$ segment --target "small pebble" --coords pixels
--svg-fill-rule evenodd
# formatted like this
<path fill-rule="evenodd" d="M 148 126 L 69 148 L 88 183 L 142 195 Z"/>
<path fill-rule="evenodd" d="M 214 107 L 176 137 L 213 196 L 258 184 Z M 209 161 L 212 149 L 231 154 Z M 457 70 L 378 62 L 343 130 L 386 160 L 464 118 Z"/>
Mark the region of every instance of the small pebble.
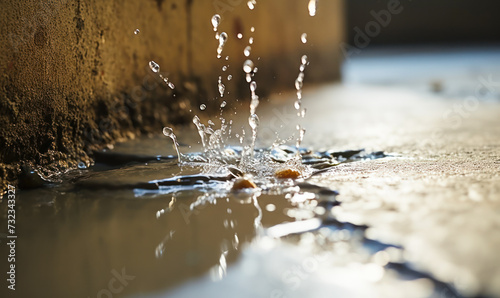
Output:
<path fill-rule="evenodd" d="M 239 190 L 253 188 L 257 188 L 257 186 L 254 182 L 247 178 L 239 178 L 235 180 L 235 181 L 232 188 L 234 190 Z"/>
<path fill-rule="evenodd" d="M 287 168 L 283 168 L 285 169 L 280 169 L 275 172 L 275 176 L 278 178 L 289 179 L 287 178 L 295 179 L 300 177 L 301 175 L 300 171 L 299 171 L 295 169 Z"/>

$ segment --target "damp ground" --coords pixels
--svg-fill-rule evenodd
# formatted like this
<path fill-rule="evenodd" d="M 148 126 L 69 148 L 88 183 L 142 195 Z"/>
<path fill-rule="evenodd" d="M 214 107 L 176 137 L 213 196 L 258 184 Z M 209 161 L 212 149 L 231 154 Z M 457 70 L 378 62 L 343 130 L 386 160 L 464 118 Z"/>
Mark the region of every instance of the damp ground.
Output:
<path fill-rule="evenodd" d="M 430 296 L 439 293 L 446 295 L 489 293 L 497 294 L 500 275 L 496 267 L 499 230 L 498 220 L 500 184 L 499 123 L 500 104 L 482 100 L 457 128 L 441 116 L 456 105 L 464 104 L 463 100 L 439 98 L 433 94 L 380 87 L 325 85 L 306 90 L 309 117 L 303 123 L 309 131 L 303 146 L 333 153 L 364 148 L 366 153 L 382 151 L 391 156 L 339 164 L 306 180 L 309 184 L 340 192 L 326 201 L 317 188 L 302 186 L 302 190 L 284 190 L 256 195 L 226 192 L 191 207 L 214 187 L 204 185 L 198 189 L 140 193 L 124 186 L 183 175 L 199 174 L 204 168 L 184 166 L 181 170 L 169 156 L 175 153 L 168 138 L 161 136 L 133 141 L 118 146 L 112 152 L 117 159 L 105 155 L 106 162 L 68 174 L 74 181 L 18 193 L 18 252 L 19 280 L 31 285 L 19 287 L 19 291 L 29 295 L 42 291 L 54 297 L 63 297 L 71 294 L 93 297 L 108 286 L 115 273 L 123 270 L 132 277 L 122 293 L 133 297 L 175 294 L 184 298 L 200 292 L 215 296 L 245 292 L 250 296 L 282 295 L 298 297 L 306 293 L 320 297 L 326 292 L 358 296 L 389 296 L 393 293 L 416 297 Z M 281 94 L 262 107 L 262 132 L 268 123 L 293 133 L 294 109 L 290 107 L 294 94 Z M 196 144 L 198 140 L 196 130 L 178 132 L 182 152 L 200 152 L 201 146 L 189 148 L 182 144 Z M 143 157 L 162 155 L 165 159 L 148 161 Z"/>
<path fill-rule="evenodd" d="M 135 297 L 435 297 L 500 296 L 500 274 L 498 253 L 500 234 L 500 105 L 497 95 L 479 79 L 468 80 L 471 87 L 454 89 L 449 94 L 443 82 L 431 82 L 429 90 L 363 84 L 321 85 L 303 90 L 303 103 L 308 113 L 302 124 L 307 131 L 303 143 L 303 159 L 311 161 L 310 154 L 324 166 L 302 180 L 283 180 L 279 186 L 241 192 L 230 190 L 236 177 L 200 164 L 178 168 L 170 140 L 160 134 L 122 144 L 100 156 L 95 166 L 66 174 L 63 181 L 32 190 L 19 191 L 17 197 L 17 296 L 24 297 L 40 296 L 58 297 Z M 282 93 L 262 100 L 257 112 L 260 118 L 259 138 L 255 148 L 267 148 L 274 139 L 276 130 L 283 138 L 296 132 L 295 93 Z M 203 151 L 195 128 L 174 128 L 183 153 Z M 200 178 L 184 186 L 183 178 L 209 172 L 215 179 Z M 246 123 L 246 117 L 240 122 L 233 123 L 233 130 Z M 159 187 L 158 181 L 168 181 L 166 187 Z M 2 214 L 7 214 L 6 205 L 2 203 Z M 475 95 L 477 85 L 484 90 Z M 8 255 L 3 245 L 1 255 Z"/>

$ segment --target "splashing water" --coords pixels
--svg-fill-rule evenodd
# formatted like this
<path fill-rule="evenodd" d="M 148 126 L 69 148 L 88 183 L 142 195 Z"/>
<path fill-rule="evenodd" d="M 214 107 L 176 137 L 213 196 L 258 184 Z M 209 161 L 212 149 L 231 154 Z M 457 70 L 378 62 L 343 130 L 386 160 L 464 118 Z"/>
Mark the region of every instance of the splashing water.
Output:
<path fill-rule="evenodd" d="M 303 33 L 301 36 L 301 42 L 305 44 L 307 43 L 307 33 Z"/>
<path fill-rule="evenodd" d="M 257 71 L 254 61 L 250 58 L 254 39 L 251 35 L 248 40 L 248 44 L 243 51 L 243 56 L 247 57 L 242 66 L 250 92 L 250 99 L 248 122 L 251 132 L 249 143 L 244 145 L 246 131 L 242 129 L 241 134 L 235 135 L 243 147 L 232 147 L 225 144 L 230 137 L 232 120 L 227 124 L 222 115 L 222 110 L 227 104 L 226 100 L 220 104 L 221 114 L 219 118 L 221 125 L 218 130 L 214 121 L 209 120 L 207 125 L 203 124 L 198 116 L 193 116 L 193 122 L 198 131 L 203 149 L 203 153 L 183 156 L 190 162 L 201 162 L 207 165 L 237 165 L 242 173 L 250 173 L 259 177 L 274 177 L 275 171 L 284 165 L 276 165 L 275 162 L 284 163 L 288 169 L 293 168 L 299 173 L 293 177 L 303 176 L 310 171 L 307 167 L 302 165 L 304 150 L 300 146 L 305 134 L 305 129 L 298 123 L 296 127 L 298 133 L 294 150 L 284 151 L 279 147 L 287 141 L 291 141 L 293 136 L 281 142 L 274 142 L 270 150 L 255 149 L 260 121 L 256 111 L 260 101 L 257 91 L 257 83 L 253 78 Z M 298 117 L 304 119 L 306 110 L 302 106 L 302 92 L 305 68 L 308 64 L 308 56 L 302 55 L 299 73 L 295 82 L 295 86 L 297 93 L 297 99 L 294 104 Z M 229 37 L 226 32 L 217 33 L 221 20 L 220 15 L 213 15 L 212 20 L 213 31 L 217 32 L 216 37 L 219 41 L 217 49 L 217 58 L 221 58 L 224 47 Z M 219 75 L 217 85 L 220 96 L 224 98 L 225 86 L 222 81 L 222 75 Z M 316 1 L 310 1 L 308 7 L 311 15 L 316 14 Z M 165 128 L 163 133 L 177 142 L 172 130 Z M 155 72 L 159 72 L 159 65 L 152 60 L 149 67 Z M 303 32 L 300 36 L 301 43 L 307 43 L 307 34 Z M 251 9 L 255 8 L 256 1 L 247 1 Z M 222 65 L 222 72 L 227 71 L 229 65 Z M 201 103 L 200 110 L 206 110 L 206 105 Z M 226 80 L 231 80 L 233 75 L 228 75 Z M 238 33 L 238 38 L 243 38 L 242 33 Z M 250 31 L 255 33 L 255 28 L 251 27 Z M 226 60 L 230 59 L 227 55 Z"/>
<path fill-rule="evenodd" d="M 249 59 L 245 61 L 243 65 L 243 69 L 246 74 L 246 80 L 249 84 L 251 81 L 251 76 L 254 68 L 254 64 L 252 60 Z"/>
<path fill-rule="evenodd" d="M 155 73 L 159 75 L 159 76 L 168 87 L 172 89 L 175 89 L 175 85 L 166 77 L 165 77 L 160 73 L 160 68 L 159 64 L 154 61 L 150 61 L 149 64 L 150 69 Z"/>
<path fill-rule="evenodd" d="M 150 69 L 155 73 L 158 73 L 160 70 L 160 66 L 154 61 L 150 61 L 149 64 Z"/>
<path fill-rule="evenodd" d="M 310 17 L 311 16 L 315 16 L 317 11 L 317 0 L 310 0 L 308 4 L 308 9 Z"/>
<path fill-rule="evenodd" d="M 221 19 L 220 15 L 216 14 L 212 17 L 211 22 L 213 26 L 213 30 L 215 33 L 218 29 L 219 24 L 220 26 Z"/>
<path fill-rule="evenodd" d="M 181 164 L 181 155 L 179 151 L 179 145 L 177 141 L 176 137 L 172 129 L 168 127 L 164 127 L 163 130 L 163 134 L 168 137 L 172 139 L 173 143 L 174 146 L 177 153 L 178 161 L 179 164 Z"/>
<path fill-rule="evenodd" d="M 297 91 L 297 99 L 294 104 L 294 106 L 297 111 L 297 116 L 301 118 L 305 118 L 306 109 L 302 105 L 302 92 L 305 68 L 308 63 L 308 58 L 305 54 L 301 58 L 301 64 L 299 68 L 299 74 L 295 82 L 295 87 Z M 305 134 L 305 130 L 299 123 L 296 128 L 298 132 L 298 136 L 296 144 L 296 147 L 299 148 L 303 140 Z"/>
<path fill-rule="evenodd" d="M 226 44 L 228 37 L 227 33 L 226 32 L 222 32 L 219 37 L 219 45 L 217 49 L 217 58 L 221 58 L 221 55 L 225 44 Z"/>
<path fill-rule="evenodd" d="M 247 46 L 244 50 L 244 54 L 246 57 L 250 56 L 251 48 L 251 46 Z"/>
<path fill-rule="evenodd" d="M 249 10 L 253 10 L 255 8 L 256 4 L 256 0 L 250 0 L 247 2 L 247 6 L 251 9 Z"/>
<path fill-rule="evenodd" d="M 221 97 L 223 97 L 224 96 L 225 86 L 222 82 L 222 78 L 223 77 L 219 76 L 218 83 L 218 89 Z"/>

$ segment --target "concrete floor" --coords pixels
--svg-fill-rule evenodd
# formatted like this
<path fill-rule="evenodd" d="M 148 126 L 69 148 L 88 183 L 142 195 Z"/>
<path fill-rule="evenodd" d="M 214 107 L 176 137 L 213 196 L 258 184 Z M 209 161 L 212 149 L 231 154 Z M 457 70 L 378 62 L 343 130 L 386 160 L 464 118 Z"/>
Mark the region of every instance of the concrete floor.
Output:
<path fill-rule="evenodd" d="M 325 147 L 348 148 L 366 147 L 395 153 L 397 157 L 367 162 L 342 165 L 331 171 L 313 179 L 316 183 L 338 189 L 341 194 L 342 205 L 334 210 L 334 214 L 341 220 L 370 226 L 369 235 L 375 239 L 404 246 L 408 257 L 417 267 L 431 273 L 441 281 L 452 282 L 466 294 L 474 295 L 480 290 L 490 294 L 500 295 L 500 270 L 495 266 L 500 260 L 497 253 L 500 246 L 500 180 L 500 103 L 478 101 L 473 109 L 467 110 L 468 102 L 462 99 L 449 99 L 394 89 L 358 87 L 330 87 L 318 90 L 311 96 L 319 96 L 318 100 L 311 99 L 310 114 L 319 115 L 310 121 L 307 127 L 312 132 L 307 142 L 314 146 L 321 146 L 320 139 Z M 462 117 L 457 113 L 452 119 L 445 116 L 456 107 L 463 107 L 465 112 Z M 327 123 L 319 119 L 329 119 Z"/>
<path fill-rule="evenodd" d="M 307 116 L 299 122 L 293 107 L 294 93 L 284 93 L 263 100 L 257 111 L 261 120 L 258 145 L 267 148 L 275 138 L 276 131 L 283 140 L 293 134 L 297 123 L 301 122 L 307 131 L 303 145 L 314 149 L 346 150 L 364 148 L 368 151 L 385 151 L 393 156 L 388 158 L 340 165 L 325 173 L 310 179 L 313 183 L 339 190 L 341 205 L 331 209 L 334 216 L 341 221 L 368 226 L 367 234 L 369 238 L 403 247 L 403 258 L 413 269 L 452 286 L 456 291 L 434 289 L 423 279 L 406 281 L 386 271 L 384 278 L 375 282 L 363 279 L 358 269 L 354 270 L 348 263 L 354 259 L 343 256 L 335 249 L 328 262 L 317 270 L 308 274 L 296 288 L 286 280 L 286 268 L 302 268 L 304 262 L 315 255 L 306 245 L 292 246 L 281 243 L 262 248 L 262 242 L 246 248 L 240 260 L 229 268 L 226 279 L 214 284 L 208 276 L 188 283 L 167 294 L 179 297 L 189 297 L 201 292 L 209 296 L 230 295 L 284 297 L 323 297 L 326 292 L 348 297 L 421 297 L 500 296 L 500 275 L 498 250 L 500 246 L 500 116 L 499 76 L 500 52 L 493 49 L 465 49 L 449 51 L 424 50 L 416 54 L 399 51 L 373 51 L 344 65 L 344 83 L 310 87 L 304 91 L 303 104 L 307 109 Z M 246 117 L 238 117 L 232 131 L 246 124 Z M 259 273 L 251 275 L 248 268 L 252 268 Z"/>
<path fill-rule="evenodd" d="M 362 148 L 395 153 L 393 158 L 341 165 L 326 173 L 312 179 L 315 183 L 339 190 L 342 205 L 332 211 L 341 220 L 369 226 L 368 235 L 374 239 L 404 246 L 406 257 L 419 269 L 430 273 L 441 281 L 453 283 L 464 295 L 487 294 L 500 297 L 500 269 L 496 266 L 500 261 L 498 250 L 500 246 L 500 111 L 498 64 L 498 51 L 484 55 L 469 51 L 449 56 L 446 52 L 425 55 L 377 56 L 356 60 L 346 64 L 345 85 L 322 86 L 305 93 L 304 104 L 308 110 L 304 125 L 308 131 L 305 144 L 317 149 L 323 148 L 343 150 Z M 264 118 L 272 119 L 281 108 L 282 102 L 274 101 L 266 110 Z M 384 69 L 392 70 L 392 75 L 380 76 Z M 473 59 L 459 60 L 465 56 Z"/>
<path fill-rule="evenodd" d="M 325 292 L 347 297 L 451 297 L 500 296 L 500 274 L 498 249 L 500 245 L 500 132 L 500 103 L 477 97 L 477 103 L 404 88 L 361 85 L 327 85 L 308 89 L 304 95 L 304 104 L 309 111 L 303 124 L 307 131 L 304 145 L 317 149 L 345 150 L 363 148 L 391 153 L 393 157 L 363 162 L 343 164 L 308 181 L 338 190 L 342 204 L 331 211 L 340 221 L 368 225 L 367 236 L 374 240 L 402 246 L 404 250 L 403 258 L 416 270 L 454 287 L 457 291 L 435 290 L 423 279 L 405 281 L 387 271 L 384 278 L 375 282 L 360 277 L 360 271 L 347 265 L 353 259 L 340 255 L 336 249 L 328 261 L 306 277 L 296 289 L 286 279 L 285 268 L 300 268 L 308 258 L 314 258 L 315 254 L 302 244 L 297 247 L 284 244 L 263 248 L 256 245 L 246 248 L 240 261 L 228 269 L 227 278 L 215 284 L 208 277 L 197 280 L 168 293 L 176 297 L 189 297 L 201 291 L 209 297 L 222 294 L 271 295 L 268 297 L 324 297 Z M 287 136 L 294 131 L 296 117 L 292 107 L 294 94 L 284 94 L 273 98 L 260 111 L 262 133 L 269 129 L 279 129 L 281 136 Z M 248 267 L 257 268 L 259 274 L 251 275 L 247 273 Z M 457 112 L 449 118 L 445 116 L 462 106 L 463 113 Z M 264 135 L 260 145 L 269 144 Z M 250 285 L 259 284 L 258 290 Z M 242 281 L 251 280 L 251 284 Z"/>
<path fill-rule="evenodd" d="M 360 251 L 344 252 L 357 248 L 338 241 L 331 248 L 316 246 L 309 233 L 304 233 L 297 243 L 271 242 L 264 237 L 242 246 L 235 261 L 228 265 L 225 279 L 214 283 L 209 272 L 199 278 L 182 280 L 177 287 L 158 292 L 158 297 L 194 297 L 203 293 L 204 297 L 321 297 L 334 294 L 338 297 L 423 297 L 500 296 L 500 275 L 498 250 L 500 243 L 500 103 L 495 71 L 463 73 L 461 82 L 469 82 L 460 90 L 444 73 L 436 86 L 436 78 L 420 76 L 418 85 L 405 83 L 403 72 L 381 82 L 369 81 L 379 75 L 355 80 L 357 70 L 347 69 L 346 80 L 343 84 L 312 86 L 304 90 L 303 101 L 308 113 L 301 123 L 307 130 L 303 145 L 315 149 L 346 150 L 364 148 L 368 151 L 384 151 L 392 156 L 382 159 L 342 164 L 322 174 L 310 178 L 310 182 L 338 190 L 340 205 L 333 208 L 332 213 L 339 221 L 368 225 L 366 235 L 371 239 L 403 247 L 403 261 L 417 271 L 441 282 L 452 285 L 456 292 L 443 288 L 437 292 L 427 277 L 407 280 L 376 263 L 378 254 L 372 255 Z M 136 297 L 145 297 L 145 290 L 151 291 L 154 287 L 144 285 L 150 282 L 164 283 L 165 275 L 155 273 L 154 269 L 168 270 L 173 264 L 153 258 L 153 249 L 168 225 L 153 216 L 157 203 L 164 207 L 166 201 L 131 199 L 127 204 L 135 204 L 131 212 L 120 213 L 118 209 L 128 207 L 119 200 L 111 209 L 109 218 L 102 222 L 89 220 L 88 224 L 64 225 L 69 235 L 87 241 L 85 237 L 74 236 L 92 229 L 109 238 L 108 250 L 119 269 L 124 265 L 139 278 L 126 290 Z M 261 120 L 258 146 L 269 147 L 277 131 L 282 139 L 294 133 L 298 119 L 293 106 L 294 92 L 272 96 L 269 100 L 263 98 L 257 112 Z M 173 154 L 169 141 L 164 138 L 119 145 L 123 151 L 156 155 L 167 149 Z M 81 259 L 78 248 L 67 250 L 68 238 L 61 236 L 57 246 L 47 242 L 40 231 L 36 231 L 48 254 L 60 250 L 75 253 L 75 259 L 86 265 L 89 260 Z M 120 235 L 112 227 L 126 232 L 123 237 L 139 234 L 144 238 L 133 238 L 139 249 L 144 243 L 146 254 L 131 253 L 121 246 Z M 208 226 L 200 227 L 186 226 L 186 234 L 194 233 L 202 237 L 213 238 L 214 230 Z M 75 201 L 99 211 L 112 202 L 107 196 L 99 200 Z M 192 144 L 196 131 L 184 132 L 179 128 L 176 132 L 181 143 Z M 247 108 L 238 111 L 233 128 L 233 134 L 246 122 Z M 118 256 L 141 255 L 140 263 L 151 262 L 141 267 L 124 261 Z M 395 69 L 399 63 L 377 58 L 379 68 Z M 105 282 L 110 272 L 94 264 L 93 268 Z M 71 278 L 86 290 L 98 290 L 83 283 L 76 273 Z M 259 200 L 262 207 L 278 198 L 262 196 Z M 222 219 L 200 212 L 207 222 L 214 223 Z M 241 214 L 241 227 L 252 212 L 245 209 Z M 55 204 L 68 201 L 68 196 L 61 193 Z M 199 147 L 183 147 L 181 151 L 199 151 Z M 154 167 L 150 172 L 157 178 L 162 175 Z M 127 225 L 116 224 L 115 218 L 121 218 Z M 491 58 L 477 65 L 492 65 Z M 43 253 L 42 245 L 29 244 Z M 285 211 L 278 208 L 275 213 L 265 212 L 264 216 Z M 133 179 L 146 179 L 136 172 Z M 177 259 L 184 249 L 171 256 Z M 95 263 L 102 263 L 99 258 L 92 257 Z M 104 251 L 100 246 L 94 246 L 97 251 Z M 45 192 L 36 192 L 38 198 Z M 63 205 L 66 212 L 72 208 Z M 79 241 L 71 240 L 75 247 Z M 150 273 L 142 275 L 140 269 Z M 358 64 L 360 70 L 367 69 Z M 53 257 L 61 262 L 65 259 Z M 301 275 L 293 275 L 298 270 Z"/>

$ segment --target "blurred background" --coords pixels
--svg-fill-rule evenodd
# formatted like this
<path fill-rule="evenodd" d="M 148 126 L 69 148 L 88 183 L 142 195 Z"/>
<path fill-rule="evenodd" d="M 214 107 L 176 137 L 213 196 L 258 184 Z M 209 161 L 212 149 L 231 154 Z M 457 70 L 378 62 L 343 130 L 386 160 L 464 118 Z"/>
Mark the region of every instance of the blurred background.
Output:
<path fill-rule="evenodd" d="M 393 84 L 437 92 L 452 96 L 471 95 L 480 75 L 494 76 L 499 74 L 500 64 L 500 20 L 494 13 L 500 9 L 500 2 L 490 0 L 478 2 L 466 0 L 418 1 L 380 1 L 354 0 L 345 2 L 346 28 L 346 44 L 356 48 L 344 47 L 343 51 L 347 53 L 343 66 L 343 81 L 347 83 L 365 83 L 389 85 Z M 390 12 L 390 5 L 394 5 L 394 12 Z M 497 97 L 496 92 L 489 97 Z"/>

